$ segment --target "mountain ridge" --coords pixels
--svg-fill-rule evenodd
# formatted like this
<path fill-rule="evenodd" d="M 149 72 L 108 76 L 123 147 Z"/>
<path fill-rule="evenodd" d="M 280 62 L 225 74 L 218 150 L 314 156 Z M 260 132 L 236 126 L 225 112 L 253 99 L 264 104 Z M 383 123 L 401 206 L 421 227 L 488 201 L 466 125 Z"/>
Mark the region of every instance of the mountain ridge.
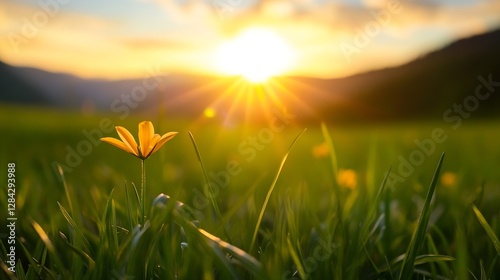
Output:
<path fill-rule="evenodd" d="M 480 78 L 487 79 L 490 74 L 493 81 L 500 81 L 500 51 L 500 30 L 497 30 L 458 40 L 409 62 L 399 66 L 369 71 L 342 78 L 326 79 L 302 77 L 277 77 L 272 80 L 282 88 L 289 89 L 287 94 L 297 99 L 293 102 L 284 100 L 282 105 L 297 113 L 303 120 L 322 120 L 343 122 L 399 120 L 404 119 L 441 119 L 448 108 L 474 94 Z M 199 116 L 205 108 L 213 106 L 228 113 L 234 101 L 227 97 L 227 89 L 241 80 L 237 77 L 215 78 L 210 76 L 175 74 L 122 80 L 84 79 L 65 73 L 54 73 L 30 67 L 16 67 L 0 62 L 0 85 L 4 90 L 0 97 L 0 102 L 44 106 L 58 108 L 80 109 L 85 106 L 97 111 L 113 111 L 113 106 L 140 92 L 146 92 L 147 97 L 139 102 L 135 111 L 146 112 L 162 104 L 161 110 L 173 116 Z M 482 102 L 479 110 L 474 114 L 478 117 L 499 117 L 496 106 L 500 101 L 499 94 L 489 96 L 488 102 Z"/>

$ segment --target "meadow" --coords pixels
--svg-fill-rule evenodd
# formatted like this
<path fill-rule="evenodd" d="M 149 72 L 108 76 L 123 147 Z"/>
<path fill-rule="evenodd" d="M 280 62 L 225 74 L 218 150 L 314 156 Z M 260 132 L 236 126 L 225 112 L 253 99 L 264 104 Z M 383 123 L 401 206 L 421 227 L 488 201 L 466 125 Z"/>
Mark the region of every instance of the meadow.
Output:
<path fill-rule="evenodd" d="M 182 120 L 160 116 L 131 116 L 124 120 L 109 116 L 2 106 L 0 117 L 0 138 L 3 190 L 0 194 L 0 220 L 7 225 L 8 191 L 8 162 L 15 162 L 16 273 L 9 273 L 8 227 L 2 225 L 1 274 L 4 279 L 493 279 L 500 274 L 500 220 L 498 202 L 500 198 L 500 123 L 496 120 L 465 120 L 459 128 L 442 121 L 339 125 L 295 122 L 223 125 L 215 119 Z M 97 139 L 103 136 L 117 137 L 114 125 L 125 126 L 137 138 L 137 124 L 146 119 L 151 120 L 159 133 L 178 131 L 178 135 L 146 161 L 146 196 L 147 222 L 140 226 L 139 195 L 142 180 L 140 160 Z M 107 120 L 104 131 L 99 127 L 103 119 Z"/>

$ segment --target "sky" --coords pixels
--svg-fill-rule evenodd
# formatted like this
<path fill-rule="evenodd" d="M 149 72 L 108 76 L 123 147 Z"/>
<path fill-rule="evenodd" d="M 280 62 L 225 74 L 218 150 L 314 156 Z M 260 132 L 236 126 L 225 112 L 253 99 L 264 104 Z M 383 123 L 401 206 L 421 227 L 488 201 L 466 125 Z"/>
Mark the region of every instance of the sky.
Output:
<path fill-rule="evenodd" d="M 458 39 L 500 28 L 500 1 L 496 0 L 347 0 L 270 0 L 266 1 L 248 0 L 102 0 L 1 0 L 0 5 L 0 61 L 13 65 L 35 67 L 56 72 L 65 72 L 87 78 L 119 79 L 145 76 L 153 68 L 158 74 L 175 72 L 208 75 L 230 75 L 231 71 L 224 71 L 217 60 L 223 47 L 249 29 L 264 30 L 286 45 L 290 55 L 279 74 L 323 78 L 337 78 L 375 69 L 399 65 Z M 257 38 L 250 48 L 242 39 L 232 57 L 251 57 L 251 62 L 269 69 L 277 53 L 255 57 L 251 55 L 253 49 L 273 50 L 273 39 Z"/>

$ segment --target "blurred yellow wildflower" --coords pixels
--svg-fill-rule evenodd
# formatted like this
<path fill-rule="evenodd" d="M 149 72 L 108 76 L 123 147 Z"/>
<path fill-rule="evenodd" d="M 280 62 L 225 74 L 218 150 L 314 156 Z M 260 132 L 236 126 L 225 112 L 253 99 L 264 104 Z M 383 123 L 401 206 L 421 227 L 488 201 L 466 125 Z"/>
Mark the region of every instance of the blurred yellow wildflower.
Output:
<path fill-rule="evenodd" d="M 313 147 L 312 149 L 312 153 L 315 158 L 323 158 L 328 157 L 329 153 L 329 148 L 326 142 L 324 142 L 320 144 Z"/>
<path fill-rule="evenodd" d="M 444 172 L 441 176 L 441 184 L 446 187 L 453 187 L 456 185 L 457 181 L 457 174 L 452 172 Z"/>
<path fill-rule="evenodd" d="M 205 109 L 203 113 L 206 118 L 214 118 L 216 114 L 216 112 L 214 108 L 212 107 L 209 107 L 205 108 Z"/>
<path fill-rule="evenodd" d="M 165 143 L 173 138 L 178 132 L 168 132 L 161 136 L 154 133 L 154 125 L 149 121 L 144 121 L 139 124 L 139 129 L 138 133 L 139 139 L 139 146 L 137 143 L 131 133 L 125 128 L 117 125 L 115 128 L 121 140 L 110 137 L 101 138 L 101 141 L 103 141 L 113 145 L 143 160 L 147 159 L 151 155 L 161 148 Z"/>
<path fill-rule="evenodd" d="M 338 185 L 344 188 L 353 190 L 357 188 L 357 174 L 355 170 L 349 169 L 340 169 L 338 172 Z"/>

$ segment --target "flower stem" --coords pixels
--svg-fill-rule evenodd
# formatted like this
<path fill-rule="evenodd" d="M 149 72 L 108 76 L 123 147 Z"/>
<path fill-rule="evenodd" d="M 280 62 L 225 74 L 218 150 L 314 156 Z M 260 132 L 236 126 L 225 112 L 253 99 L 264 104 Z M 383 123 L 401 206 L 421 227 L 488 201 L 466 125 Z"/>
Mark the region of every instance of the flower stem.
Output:
<path fill-rule="evenodd" d="M 145 196 L 146 190 L 146 184 L 145 165 L 145 161 L 143 158 L 141 161 L 141 206 L 141 219 L 140 219 L 142 227 L 144 227 L 145 223 L 145 200 L 146 194 Z"/>

